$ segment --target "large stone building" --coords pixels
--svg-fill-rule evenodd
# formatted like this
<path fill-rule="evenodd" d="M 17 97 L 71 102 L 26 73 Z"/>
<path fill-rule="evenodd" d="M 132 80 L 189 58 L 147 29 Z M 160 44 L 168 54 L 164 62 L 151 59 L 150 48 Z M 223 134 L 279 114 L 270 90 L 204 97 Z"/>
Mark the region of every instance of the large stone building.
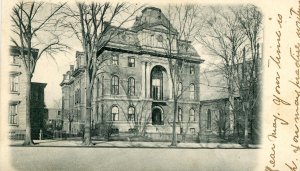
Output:
<path fill-rule="evenodd" d="M 9 92 L 10 96 L 9 103 L 9 110 L 8 117 L 9 133 L 10 137 L 16 139 L 23 139 L 25 134 L 26 124 L 26 87 L 27 81 L 25 72 L 25 68 L 20 57 L 20 52 L 17 47 L 10 47 L 10 65 L 11 67 L 9 75 Z M 40 83 L 32 82 L 31 85 L 31 112 L 32 138 L 38 138 L 39 129 L 43 129 L 45 113 L 44 93 L 44 89 L 47 85 L 44 83 Z M 38 50 L 34 50 L 33 55 L 37 55 Z"/>
<path fill-rule="evenodd" d="M 110 59 L 104 61 L 99 68 L 94 86 L 92 108 L 92 126 L 95 130 L 104 123 L 109 123 L 115 132 L 121 132 L 142 131 L 148 134 L 170 135 L 172 131 L 173 109 L 172 83 L 169 63 L 169 59 L 164 46 L 170 35 L 174 38 L 170 46 L 175 55 L 173 61 L 178 60 L 180 69 L 176 86 L 178 87 L 178 94 L 181 94 L 178 106 L 178 118 L 176 118 L 176 129 L 178 134 L 197 134 L 199 130 L 200 89 L 199 84 L 200 65 L 203 61 L 189 41 L 178 40 L 176 37 L 178 33 L 176 29 L 169 25 L 169 21 L 159 8 L 148 7 L 142 10 L 142 15 L 137 17 L 131 29 L 117 28 L 118 34 L 112 38 L 100 53 L 98 59 Z M 85 113 L 85 65 L 83 53 L 76 52 L 76 66 L 70 66 L 70 70 L 65 74 L 61 85 L 62 89 L 64 124 L 64 129 L 71 133 L 77 134 L 84 122 Z"/>

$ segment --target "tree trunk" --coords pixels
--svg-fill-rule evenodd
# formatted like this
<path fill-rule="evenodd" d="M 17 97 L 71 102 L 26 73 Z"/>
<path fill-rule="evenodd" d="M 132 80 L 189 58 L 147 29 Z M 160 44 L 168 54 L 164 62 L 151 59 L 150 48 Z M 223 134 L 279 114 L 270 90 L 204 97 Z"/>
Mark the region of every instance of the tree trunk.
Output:
<path fill-rule="evenodd" d="M 69 134 L 71 134 L 71 125 L 72 121 L 69 121 Z"/>
<path fill-rule="evenodd" d="M 248 147 L 248 111 L 245 106 L 245 103 L 243 106 L 245 114 L 245 123 L 244 138 L 244 146 L 247 147 Z"/>
<path fill-rule="evenodd" d="M 174 103 L 174 111 L 173 111 L 174 113 L 173 118 L 172 133 L 172 139 L 171 146 L 177 146 L 177 137 L 176 128 L 176 124 L 177 108 L 177 104 L 178 106 L 177 102 L 177 98 L 175 94 L 175 89 L 173 85 L 173 89 Z"/>
<path fill-rule="evenodd" d="M 85 70 L 86 78 L 86 103 L 85 122 L 84 137 L 83 144 L 85 145 L 89 145 L 93 144 L 91 142 L 91 99 L 92 89 L 90 85 L 90 80 L 88 70 Z"/>
<path fill-rule="evenodd" d="M 26 75 L 26 128 L 25 139 L 23 145 L 34 145 L 34 143 L 31 137 L 31 119 L 30 106 L 31 86 L 31 75 L 29 71 L 27 71 L 28 73 Z"/>
<path fill-rule="evenodd" d="M 233 91 L 233 87 L 232 82 L 233 84 L 233 80 L 234 79 L 230 78 L 229 88 L 228 93 L 229 91 L 229 134 L 230 134 L 234 136 L 236 135 L 236 125 L 235 127 L 236 121 L 236 117 L 234 111 L 234 98 Z"/>
<path fill-rule="evenodd" d="M 199 126 L 198 138 L 199 144 L 201 141 L 201 130 L 202 132 L 201 127 L 201 114 L 202 104 L 200 104 L 199 107 L 199 119 L 198 123 L 199 121 L 198 125 L 199 123 L 198 127 Z"/>

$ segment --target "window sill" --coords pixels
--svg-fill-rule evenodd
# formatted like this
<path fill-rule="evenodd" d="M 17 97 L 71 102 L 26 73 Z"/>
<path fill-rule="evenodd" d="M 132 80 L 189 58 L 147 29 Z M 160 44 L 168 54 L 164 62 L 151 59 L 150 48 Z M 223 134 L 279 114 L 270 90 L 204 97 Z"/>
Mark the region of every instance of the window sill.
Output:
<path fill-rule="evenodd" d="M 17 124 L 7 124 L 10 126 L 14 126 L 18 127 L 20 125 L 16 123 Z"/>
<path fill-rule="evenodd" d="M 12 91 L 10 91 L 10 94 L 15 94 L 20 95 L 20 92 Z"/>
<path fill-rule="evenodd" d="M 13 63 L 12 63 L 9 65 L 21 67 L 21 64 Z"/>

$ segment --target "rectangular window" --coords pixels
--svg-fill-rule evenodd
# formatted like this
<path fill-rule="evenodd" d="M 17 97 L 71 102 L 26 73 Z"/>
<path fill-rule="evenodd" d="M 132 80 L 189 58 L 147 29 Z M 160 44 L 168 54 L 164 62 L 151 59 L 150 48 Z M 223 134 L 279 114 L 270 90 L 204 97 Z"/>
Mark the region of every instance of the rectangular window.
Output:
<path fill-rule="evenodd" d="M 195 74 L 195 69 L 193 65 L 191 65 L 190 68 L 190 74 L 193 75 Z"/>
<path fill-rule="evenodd" d="M 11 75 L 10 80 L 10 91 L 13 92 L 18 92 L 19 90 L 19 76 L 17 75 Z"/>
<path fill-rule="evenodd" d="M 135 67 L 135 58 L 133 57 L 128 57 L 128 67 Z"/>
<path fill-rule="evenodd" d="M 14 64 L 18 64 L 18 56 L 12 56 L 12 63 Z"/>
<path fill-rule="evenodd" d="M 190 128 L 190 132 L 191 134 L 195 134 L 195 128 Z"/>
<path fill-rule="evenodd" d="M 210 130 L 211 128 L 211 111 L 209 108 L 207 111 L 207 129 Z"/>
<path fill-rule="evenodd" d="M 18 105 L 16 104 L 11 104 L 9 107 L 9 124 L 17 124 L 17 119 Z"/>
<path fill-rule="evenodd" d="M 113 55 L 112 58 L 112 64 L 115 65 L 119 65 L 119 57 L 117 55 Z"/>
<path fill-rule="evenodd" d="M 128 95 L 130 96 L 134 96 L 135 94 L 135 79 L 131 77 L 130 77 L 128 81 Z"/>
<path fill-rule="evenodd" d="M 194 84 L 190 84 L 190 98 L 191 100 L 195 100 L 195 85 Z"/>
<path fill-rule="evenodd" d="M 128 121 L 134 121 L 135 119 L 134 118 L 134 114 L 128 114 Z"/>
<path fill-rule="evenodd" d="M 119 93 L 119 78 L 117 76 L 113 76 L 111 82 L 111 93 L 114 95 L 118 95 Z"/>
<path fill-rule="evenodd" d="M 183 61 L 182 60 L 178 60 L 178 69 L 181 74 L 183 70 Z"/>
<path fill-rule="evenodd" d="M 133 107 L 129 107 L 128 112 L 128 121 L 135 121 L 135 108 Z"/>
<path fill-rule="evenodd" d="M 179 122 L 183 121 L 182 110 L 180 107 L 178 110 L 178 122 Z"/>
<path fill-rule="evenodd" d="M 190 111 L 189 120 L 192 121 L 196 121 L 195 114 L 195 113 L 194 109 L 191 109 Z"/>

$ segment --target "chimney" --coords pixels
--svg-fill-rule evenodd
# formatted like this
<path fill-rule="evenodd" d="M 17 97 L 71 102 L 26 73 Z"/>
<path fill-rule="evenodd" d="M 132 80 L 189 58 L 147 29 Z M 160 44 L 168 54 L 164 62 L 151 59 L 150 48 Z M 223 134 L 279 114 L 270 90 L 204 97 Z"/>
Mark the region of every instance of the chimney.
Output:
<path fill-rule="evenodd" d="M 72 72 L 74 69 L 74 65 L 70 65 L 70 71 Z"/>
<path fill-rule="evenodd" d="M 66 79 L 69 80 L 70 78 L 71 73 L 72 75 L 71 71 L 67 71 L 66 75 Z"/>

